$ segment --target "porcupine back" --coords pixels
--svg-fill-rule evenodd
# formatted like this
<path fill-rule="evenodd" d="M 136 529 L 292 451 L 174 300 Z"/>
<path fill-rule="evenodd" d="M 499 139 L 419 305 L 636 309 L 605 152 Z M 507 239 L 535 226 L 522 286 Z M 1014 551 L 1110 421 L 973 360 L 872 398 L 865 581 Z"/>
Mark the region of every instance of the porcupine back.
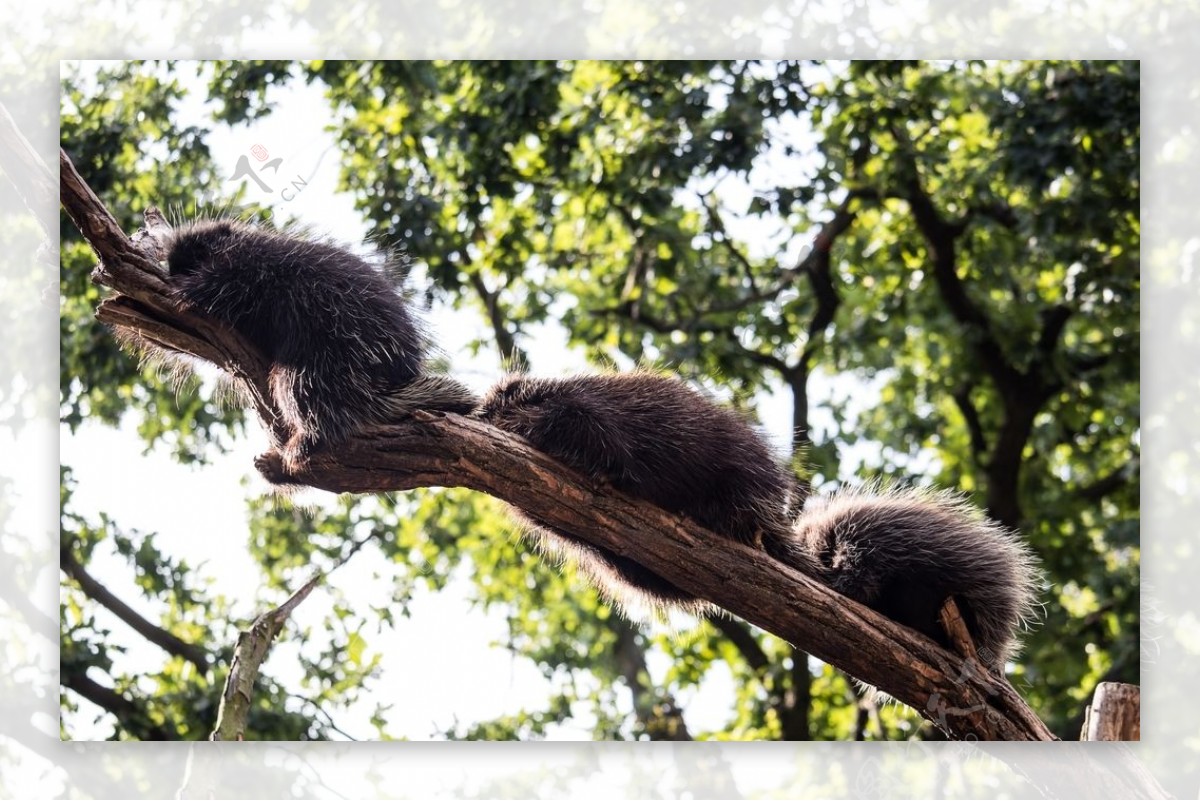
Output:
<path fill-rule="evenodd" d="M 364 258 L 327 242 L 309 240 L 228 220 L 199 222 L 177 229 L 166 244 L 169 276 L 180 300 L 239 331 L 270 360 L 269 384 L 272 396 L 294 434 L 285 449 L 285 458 L 303 459 L 320 445 L 338 443 L 363 424 L 387 421 L 416 408 L 467 413 L 476 401 L 457 381 L 424 372 L 427 343 L 414 314 L 386 276 Z"/>
<path fill-rule="evenodd" d="M 1032 620 L 1038 571 L 1032 552 L 1015 535 L 987 518 L 955 493 L 922 489 L 869 487 L 862 489 L 842 489 L 827 496 L 810 496 L 795 523 L 796 547 L 803 552 L 800 570 L 814 557 L 820 566 L 821 580 L 837 591 L 949 647 L 948 639 L 937 618 L 946 597 L 954 596 L 983 663 L 999 674 L 1018 651 L 1018 631 Z"/>
<path fill-rule="evenodd" d="M 761 436 L 736 412 L 717 405 L 679 380 L 640 369 L 631 373 L 549 378 L 512 375 L 498 383 L 485 397 L 476 413 L 479 418 L 530 441 L 535 447 L 572 468 L 670 512 L 684 514 L 715 533 L 741 543 L 762 547 L 765 541 L 790 536 L 786 509 L 793 482 Z M 533 536 L 543 551 L 576 560 L 582 573 L 608 598 L 620 604 L 637 599 L 655 606 L 702 610 L 707 605 L 634 561 L 585 542 L 568 532 L 542 526 L 531 519 Z"/>

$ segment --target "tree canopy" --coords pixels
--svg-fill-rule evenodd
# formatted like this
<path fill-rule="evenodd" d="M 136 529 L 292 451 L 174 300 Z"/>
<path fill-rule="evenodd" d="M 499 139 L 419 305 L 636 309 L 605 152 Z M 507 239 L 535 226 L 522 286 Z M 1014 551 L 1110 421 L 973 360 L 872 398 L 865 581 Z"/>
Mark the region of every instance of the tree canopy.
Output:
<path fill-rule="evenodd" d="M 656 362 L 760 412 L 767 392 L 787 396 L 795 471 L 817 491 L 876 478 L 958 488 L 1028 540 L 1045 565 L 1044 616 L 1010 675 L 1024 697 L 1061 738 L 1077 738 L 1083 706 L 1098 680 L 1138 680 L 1139 448 L 1139 75 L 1137 62 L 235 62 L 131 64 L 63 77 L 62 140 L 79 170 L 130 232 L 146 206 L 221 207 L 246 197 L 225 197 L 205 127 L 181 123 L 180 104 L 206 85 L 214 130 L 271 115 L 281 92 L 303 81 L 323 88 L 342 181 L 376 243 L 401 248 L 427 268 L 420 290 L 429 302 L 478 317 L 483 332 L 475 346 L 538 371 L 528 352 L 530 337 L 554 330 L 582 366 Z M 311 512 L 257 498 L 247 507 L 245 547 L 262 569 L 264 588 L 280 589 L 312 563 L 331 562 L 366 535 L 391 567 L 387 603 L 364 610 L 335 599 L 322 637 L 293 631 L 302 677 L 265 676 L 256 700 L 253 737 L 338 737 L 336 710 L 364 702 L 406 655 L 373 651 L 371 634 L 409 610 L 416 589 L 442 591 L 451 579 L 467 581 L 474 602 L 505 616 L 505 648 L 539 668 L 554 689 L 543 706 L 436 732 L 447 738 L 538 739 L 556 724 L 586 721 L 594 738 L 879 739 L 931 736 L 908 709 L 860 702 L 848 677 L 740 621 L 717 617 L 677 634 L 631 624 L 520 544 L 500 504 L 464 491 L 421 491 L 394 497 L 350 498 Z M 226 599 L 205 591 L 202 572 L 108 515 L 78 513 L 69 465 L 63 469 L 63 704 L 73 710 L 81 696 L 100 708 L 119 738 L 196 738 L 211 730 L 222 665 L 236 640 Z M 215 405 L 210 383 L 182 391 L 128 354 L 92 317 L 100 292 L 87 281 L 93 258 L 69 223 L 64 223 L 60 371 L 63 426 L 119 425 L 186 462 L 203 463 L 246 431 L 246 416 Z M 97 623 L 95 611 L 138 592 L 158 611 L 135 632 L 166 654 L 160 667 L 131 672 L 114 667 L 113 654 L 135 646 L 135 636 Z M 678 699 L 728 676 L 728 713 L 719 724 L 697 726 Z M 98 552 L 124 562 L 97 579 Z M 388 709 L 372 714 L 377 736 L 388 737 Z"/>

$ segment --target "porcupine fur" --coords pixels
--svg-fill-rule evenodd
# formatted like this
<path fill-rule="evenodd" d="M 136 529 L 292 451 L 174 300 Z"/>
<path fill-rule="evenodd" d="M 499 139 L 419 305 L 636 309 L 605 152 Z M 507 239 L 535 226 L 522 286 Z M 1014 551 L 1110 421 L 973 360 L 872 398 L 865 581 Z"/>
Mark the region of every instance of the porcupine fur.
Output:
<path fill-rule="evenodd" d="M 231 220 L 200 221 L 174 230 L 166 243 L 169 280 L 180 302 L 226 324 L 246 337 L 269 360 L 268 389 L 291 435 L 278 451 L 285 473 L 296 473 L 318 448 L 337 445 L 362 426 L 394 420 L 416 409 L 468 413 L 478 402 L 466 387 L 447 377 L 426 371 L 427 341 L 416 316 L 385 274 L 365 259 L 329 242 L 303 238 Z M 283 478 L 263 470 L 271 481 Z"/>
<path fill-rule="evenodd" d="M 717 534 L 756 547 L 834 590 L 950 647 L 937 615 L 947 597 L 954 596 L 985 666 L 999 673 L 1017 651 L 1017 632 L 1032 619 L 1038 570 L 1031 552 L 1016 536 L 988 519 L 953 492 L 871 486 L 804 499 L 760 435 L 735 412 L 720 407 L 679 380 L 644 371 L 549 379 L 516 375 L 505 378 L 486 395 L 475 415 L 522 438 L 561 462 L 628 494 L 689 517 Z M 525 513 L 531 537 L 543 552 L 577 562 L 581 573 L 610 600 L 623 607 L 634 601 L 703 613 L 709 606 L 642 565 L 539 522 Z"/>
<path fill-rule="evenodd" d="M 748 545 L 767 548 L 773 540 L 789 538 L 788 497 L 795 483 L 763 439 L 739 413 L 718 405 L 676 378 L 641 370 L 620 374 L 582 375 L 564 378 L 535 378 L 520 374 L 507 376 L 486 394 L 475 416 L 522 438 L 562 463 L 627 494 L 688 517 L 717 534 Z M 632 560 L 586 542 L 567 532 L 543 525 L 524 512 L 532 539 L 543 553 L 575 561 L 581 573 L 607 598 L 622 607 L 638 601 L 660 609 L 674 608 L 695 612 L 705 611 L 707 604 Z"/>
<path fill-rule="evenodd" d="M 810 496 L 793 525 L 795 558 L 782 554 L 780 559 L 806 571 L 815 559 L 820 566 L 816 577 L 832 589 L 926 635 L 945 647 L 951 645 L 939 622 L 939 612 L 947 597 L 954 596 L 983 664 L 1000 675 L 1018 650 L 1017 633 L 1032 620 L 1039 572 L 1032 552 L 1017 536 L 986 517 L 955 493 L 928 489 L 867 487 L 854 489 L 844 488 L 825 496 Z"/>

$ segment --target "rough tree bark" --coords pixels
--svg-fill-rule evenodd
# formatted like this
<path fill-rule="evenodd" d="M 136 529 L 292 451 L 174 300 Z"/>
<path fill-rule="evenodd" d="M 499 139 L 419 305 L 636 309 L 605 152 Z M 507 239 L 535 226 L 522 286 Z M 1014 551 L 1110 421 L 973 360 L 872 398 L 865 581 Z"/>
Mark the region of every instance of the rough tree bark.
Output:
<path fill-rule="evenodd" d="M 1136 685 L 1112 682 L 1101 682 L 1097 687 L 1091 704 L 1086 710 L 1080 739 L 1086 741 L 1140 741 L 1140 689 Z"/>
<path fill-rule="evenodd" d="M 265 660 L 273 643 L 292 612 L 325 577 L 318 573 L 310 579 L 283 604 L 262 614 L 244 631 L 239 634 L 221 697 L 216 726 L 209 739 L 213 741 L 245 739 L 247 721 L 253 704 L 253 692 L 261 665 Z"/>
<path fill-rule="evenodd" d="M 1009 740 L 1050 740 L 1055 739 L 1007 681 L 861 605 L 839 595 L 756 550 L 719 537 L 689 521 L 590 481 L 512 436 L 483 423 L 456 415 L 424 414 L 359 433 L 337 451 L 318 454 L 297 481 L 333 492 L 373 493 L 437 486 L 469 488 L 517 505 L 545 524 L 574 532 L 580 538 L 637 561 L 672 582 L 908 704 L 954 739 Z M 266 389 L 266 361 L 236 333 L 176 304 L 150 249 L 129 239 L 80 177 L 64 153 L 60 152 L 61 200 L 68 214 L 102 260 L 92 278 L 119 293 L 100 303 L 99 320 L 211 362 L 245 381 L 253 404 L 267 428 L 274 431 L 279 416 Z"/>

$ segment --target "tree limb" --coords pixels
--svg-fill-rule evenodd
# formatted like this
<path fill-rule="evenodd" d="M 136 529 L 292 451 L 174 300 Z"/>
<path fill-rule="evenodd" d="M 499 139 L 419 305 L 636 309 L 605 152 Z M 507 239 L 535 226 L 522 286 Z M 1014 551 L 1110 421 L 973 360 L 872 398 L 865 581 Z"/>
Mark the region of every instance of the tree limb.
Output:
<path fill-rule="evenodd" d="M 150 642 L 157 645 L 168 653 L 192 663 L 204 673 L 208 670 L 210 662 L 207 652 L 199 646 L 185 641 L 149 621 L 126 604 L 88 573 L 71 552 L 69 545 L 64 542 L 60 548 L 60 561 L 62 570 L 76 582 L 87 596 L 107 609 Z"/>
<path fill-rule="evenodd" d="M 1090 484 L 1078 487 L 1069 491 L 1077 498 L 1089 501 L 1098 501 L 1129 483 L 1138 473 L 1140 469 L 1140 460 L 1139 456 L 1134 456 L 1125 464 Z"/>
<path fill-rule="evenodd" d="M 944 220 L 935 207 L 932 199 L 922 186 L 913 164 L 913 173 L 906 185 L 906 198 L 918 228 L 925 239 L 931 263 L 931 270 L 941 297 L 954 318 L 964 327 L 984 367 L 993 378 L 999 391 L 1006 396 L 1018 391 L 1021 377 L 1018 371 L 1007 359 L 986 315 L 969 296 L 964 283 L 957 270 L 956 242 L 961 230 Z"/>
<path fill-rule="evenodd" d="M 111 688 L 102 685 L 90 678 L 83 671 L 63 671 L 60 680 L 64 686 L 112 714 L 122 728 L 147 740 L 163 741 L 180 739 L 177 735 L 160 725 L 152 722 L 148 712 L 133 701 Z"/>
<path fill-rule="evenodd" d="M 315 571 L 308 581 L 292 594 L 283 604 L 260 615 L 248 629 L 239 634 L 219 705 L 216 726 L 209 740 L 245 740 L 246 727 L 253 701 L 253 691 L 261 668 L 276 638 L 293 611 L 331 573 L 350 559 L 369 541 L 380 533 L 376 531 L 354 544 L 332 567 L 325 571 Z"/>
<path fill-rule="evenodd" d="M 283 604 L 259 616 L 248 629 L 239 634 L 222 694 L 215 728 L 209 739 L 214 741 L 227 740 L 244 740 L 247 722 L 253 701 L 253 693 L 260 669 L 275 639 L 293 610 L 302 602 L 323 579 L 323 575 L 318 573 L 311 578 Z"/>
<path fill-rule="evenodd" d="M 582 540 L 639 563 L 684 590 L 713 603 L 912 706 L 955 739 L 1049 740 L 1054 738 L 1004 679 L 987 673 L 963 671 L 963 660 L 925 637 L 839 595 L 758 550 L 720 537 L 683 518 L 595 483 L 531 447 L 525 441 L 479 421 L 451 414 L 422 413 L 402 422 L 360 431 L 335 452 L 317 453 L 296 481 L 334 492 L 392 492 L 432 486 L 463 487 L 489 494 L 520 508 L 538 524 L 572 532 Z M 163 315 L 161 341 L 187 353 L 189 338 L 202 337 L 225 357 L 220 366 L 262 386 L 266 364 L 237 333 L 175 306 L 165 281 L 149 259 L 124 236 L 63 155 L 63 202 L 106 267 L 96 275 L 100 282 L 146 303 Z M 267 393 L 255 400 L 266 407 L 268 425 L 278 418 Z"/>
<path fill-rule="evenodd" d="M 671 694 L 656 687 L 649 680 L 649 672 L 645 659 L 645 649 L 639 641 L 639 629 L 621 616 L 614 615 L 609 620 L 616 636 L 614 655 L 618 670 L 629 688 L 632 696 L 634 714 L 642 728 L 651 740 L 680 741 L 692 740 L 679 706 Z"/>
<path fill-rule="evenodd" d="M 951 395 L 963 416 L 966 424 L 972 453 L 976 461 L 981 464 L 985 462 L 987 455 L 987 444 L 979 414 L 970 396 L 971 386 L 963 386 Z"/>
<path fill-rule="evenodd" d="M 769 667 L 770 661 L 746 624 L 725 615 L 717 614 L 709 619 L 710 625 L 717 629 L 736 647 L 749 667 L 757 673 L 762 673 Z"/>
<path fill-rule="evenodd" d="M 759 291 L 755 279 L 753 266 L 747 255 L 738 248 L 736 243 L 729 235 L 719 208 L 719 202 L 714 192 L 700 195 L 699 199 L 706 211 L 710 226 L 715 233 L 720 234 L 719 238 L 713 236 L 714 242 L 719 243 L 742 268 L 753 296 Z"/>
<path fill-rule="evenodd" d="M 1086 709 L 1080 739 L 1086 741 L 1140 741 L 1140 691 L 1137 685 L 1105 682 L 1097 686 L 1092 702 Z"/>
<path fill-rule="evenodd" d="M 478 267 L 467 267 L 469 282 L 479 296 L 493 330 L 499 352 L 503 363 L 511 367 L 527 364 L 527 358 L 524 350 L 517 346 L 514 334 L 509 328 L 505 314 L 500 305 L 499 291 L 490 289 Z M 464 250 L 463 257 L 467 257 Z"/>

